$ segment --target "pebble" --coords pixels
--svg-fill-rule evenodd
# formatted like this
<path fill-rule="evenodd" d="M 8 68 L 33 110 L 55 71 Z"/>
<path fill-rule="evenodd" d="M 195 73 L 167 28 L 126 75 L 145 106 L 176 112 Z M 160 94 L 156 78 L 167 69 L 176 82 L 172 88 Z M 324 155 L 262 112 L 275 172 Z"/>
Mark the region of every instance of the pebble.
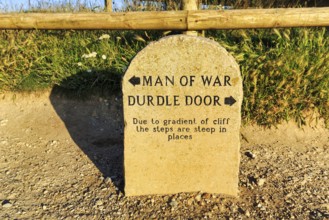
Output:
<path fill-rule="evenodd" d="M 103 205 L 103 201 L 102 200 L 98 200 L 95 204 L 95 205 L 99 206 Z"/>
<path fill-rule="evenodd" d="M 206 193 L 202 195 L 202 198 L 206 199 L 210 199 L 211 197 L 212 196 L 208 193 Z"/>
<path fill-rule="evenodd" d="M 108 184 L 113 181 L 112 180 L 110 177 L 106 177 L 104 181 L 106 183 L 104 184 Z"/>
<path fill-rule="evenodd" d="M 251 151 L 246 151 L 245 154 L 246 156 L 252 159 L 255 159 L 256 157 L 256 155 Z"/>
<path fill-rule="evenodd" d="M 12 207 L 12 204 L 11 203 L 7 203 L 1 206 L 4 208 L 8 208 Z"/>
<path fill-rule="evenodd" d="M 200 202 L 202 197 L 201 193 L 200 195 L 199 193 L 195 198 L 196 201 Z"/>
<path fill-rule="evenodd" d="M 53 140 L 51 141 L 50 142 L 50 146 L 57 146 L 58 145 L 58 141 L 54 140 Z"/>
<path fill-rule="evenodd" d="M 216 205 L 214 205 L 213 210 L 218 210 L 220 208 Z"/>
<path fill-rule="evenodd" d="M 10 201 L 6 200 L 5 199 L 2 203 L 2 207 L 4 208 L 8 208 L 12 207 L 12 203 Z"/>
<path fill-rule="evenodd" d="M 263 178 L 261 178 L 257 180 L 257 185 L 259 186 L 263 186 L 266 180 Z"/>
<path fill-rule="evenodd" d="M 172 208 L 176 208 L 178 205 L 177 201 L 174 199 L 172 199 L 169 204 Z"/>
<path fill-rule="evenodd" d="M 194 200 L 195 199 L 191 198 L 187 200 L 187 204 L 190 205 L 192 205 Z"/>

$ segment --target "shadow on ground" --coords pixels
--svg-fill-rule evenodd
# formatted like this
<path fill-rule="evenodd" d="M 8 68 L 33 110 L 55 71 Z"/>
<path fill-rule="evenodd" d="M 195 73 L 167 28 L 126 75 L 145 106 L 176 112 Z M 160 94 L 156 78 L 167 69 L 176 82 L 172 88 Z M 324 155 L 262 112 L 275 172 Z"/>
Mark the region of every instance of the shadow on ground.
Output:
<path fill-rule="evenodd" d="M 123 120 L 122 97 L 120 91 L 119 93 L 121 77 L 120 75 L 113 74 L 109 76 L 106 71 L 99 71 L 95 74 L 78 73 L 64 80 L 59 86 L 55 86 L 51 92 L 50 96 L 50 100 L 56 112 L 64 123 L 71 136 L 74 141 L 89 158 L 101 172 L 105 178 L 109 177 L 119 190 L 123 191 L 124 186 L 123 163 Z"/>

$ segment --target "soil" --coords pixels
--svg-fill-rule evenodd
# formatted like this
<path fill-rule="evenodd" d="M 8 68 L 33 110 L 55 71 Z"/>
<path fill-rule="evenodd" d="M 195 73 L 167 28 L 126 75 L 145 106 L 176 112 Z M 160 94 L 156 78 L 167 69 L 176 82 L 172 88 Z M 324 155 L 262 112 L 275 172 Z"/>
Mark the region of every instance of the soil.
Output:
<path fill-rule="evenodd" d="M 329 130 L 325 128 L 323 122 L 311 122 L 309 126 L 301 128 L 290 122 L 271 129 L 267 129 L 250 125 L 241 127 L 241 160 L 239 182 L 239 197 L 235 198 L 222 195 L 200 192 L 153 196 L 125 197 L 123 193 L 124 178 L 123 173 L 123 135 L 122 102 L 120 95 L 113 95 L 107 99 L 96 97 L 89 98 L 88 100 L 70 99 L 54 92 L 45 92 L 41 94 L 19 94 L 7 93 L 0 96 L 0 219 L 202 219 L 329 219 Z"/>

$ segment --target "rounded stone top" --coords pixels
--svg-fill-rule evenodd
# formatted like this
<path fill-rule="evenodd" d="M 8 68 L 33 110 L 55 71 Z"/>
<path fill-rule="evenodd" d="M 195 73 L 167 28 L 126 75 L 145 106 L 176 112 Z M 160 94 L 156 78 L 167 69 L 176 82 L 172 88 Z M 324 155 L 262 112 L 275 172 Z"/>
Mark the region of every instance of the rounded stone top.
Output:
<path fill-rule="evenodd" d="M 211 68 L 219 68 L 223 70 L 227 70 L 232 73 L 235 72 L 240 75 L 239 67 L 233 56 L 227 52 L 225 48 L 215 41 L 207 38 L 194 36 L 182 35 L 173 35 L 162 38 L 158 41 L 151 43 L 136 55 L 128 68 L 127 74 L 133 71 L 134 68 L 140 69 L 151 68 L 155 71 L 162 70 L 163 68 L 167 68 L 173 71 L 181 66 L 189 66 L 192 68 L 198 66 L 204 68 L 206 67 Z"/>

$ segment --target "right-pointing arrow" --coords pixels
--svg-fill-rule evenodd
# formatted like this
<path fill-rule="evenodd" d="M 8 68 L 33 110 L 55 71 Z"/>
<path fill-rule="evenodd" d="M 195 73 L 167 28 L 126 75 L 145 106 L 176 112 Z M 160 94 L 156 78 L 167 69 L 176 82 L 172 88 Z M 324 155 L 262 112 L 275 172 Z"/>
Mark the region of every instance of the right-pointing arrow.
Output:
<path fill-rule="evenodd" d="M 136 77 L 134 76 L 130 78 L 129 81 L 133 86 L 141 84 L 140 83 L 140 77 Z"/>
<path fill-rule="evenodd" d="M 229 97 L 225 97 L 224 101 L 225 105 L 230 105 L 231 106 L 237 101 L 231 96 Z"/>

